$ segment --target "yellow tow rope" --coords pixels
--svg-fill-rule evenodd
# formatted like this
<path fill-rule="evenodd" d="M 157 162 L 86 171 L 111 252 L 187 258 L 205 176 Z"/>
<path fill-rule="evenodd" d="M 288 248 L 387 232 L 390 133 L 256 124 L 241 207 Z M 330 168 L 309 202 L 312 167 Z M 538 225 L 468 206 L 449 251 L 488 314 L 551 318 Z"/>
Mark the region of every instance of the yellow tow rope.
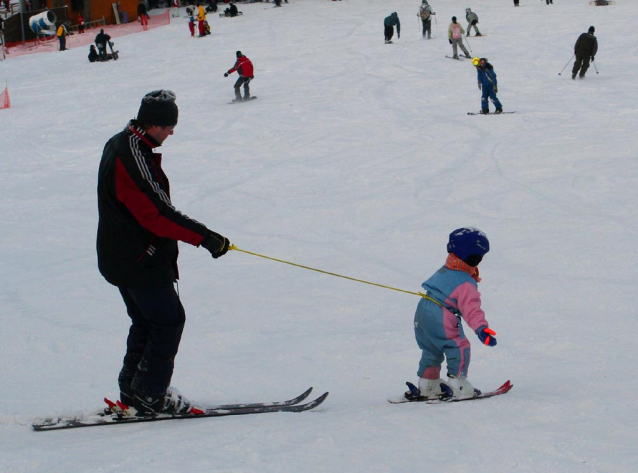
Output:
<path fill-rule="evenodd" d="M 240 249 L 233 244 L 230 245 L 229 250 L 237 251 L 255 256 L 301 268 L 325 274 L 350 280 L 366 284 L 388 289 L 396 291 L 419 296 L 425 299 L 429 300 L 442 307 L 441 303 L 421 292 L 415 292 L 396 288 L 389 286 L 371 282 L 346 276 L 335 273 L 322 270 L 302 265 L 279 259 L 244 250 Z"/>

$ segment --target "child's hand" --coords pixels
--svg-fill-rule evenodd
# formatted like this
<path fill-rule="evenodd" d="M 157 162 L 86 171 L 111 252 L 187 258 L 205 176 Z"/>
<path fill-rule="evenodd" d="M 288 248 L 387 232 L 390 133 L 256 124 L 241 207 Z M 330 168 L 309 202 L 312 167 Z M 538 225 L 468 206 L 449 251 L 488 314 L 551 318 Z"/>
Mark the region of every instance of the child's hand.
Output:
<path fill-rule="evenodd" d="M 482 343 L 488 346 L 494 346 L 498 343 L 495 337 L 496 333 L 493 330 L 486 326 L 482 326 L 475 332 Z"/>

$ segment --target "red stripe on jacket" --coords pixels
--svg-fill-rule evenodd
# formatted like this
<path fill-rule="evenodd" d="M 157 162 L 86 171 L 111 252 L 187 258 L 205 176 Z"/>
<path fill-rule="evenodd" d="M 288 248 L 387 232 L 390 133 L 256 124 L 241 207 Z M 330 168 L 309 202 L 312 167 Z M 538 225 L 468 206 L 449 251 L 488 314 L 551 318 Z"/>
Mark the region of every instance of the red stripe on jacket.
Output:
<path fill-rule="evenodd" d="M 162 215 L 161 211 L 145 193 L 139 188 L 118 157 L 116 161 L 115 184 L 116 197 L 131 213 L 142 227 L 160 237 L 183 241 L 192 245 L 197 246 L 201 244 L 203 236 L 171 220 L 167 217 Z"/>

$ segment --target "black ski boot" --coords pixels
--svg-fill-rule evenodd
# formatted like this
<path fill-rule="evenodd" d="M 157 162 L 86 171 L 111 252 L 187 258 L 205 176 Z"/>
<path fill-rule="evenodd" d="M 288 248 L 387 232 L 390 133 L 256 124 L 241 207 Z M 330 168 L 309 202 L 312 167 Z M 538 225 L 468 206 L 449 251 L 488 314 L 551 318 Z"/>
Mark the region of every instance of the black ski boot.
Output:
<path fill-rule="evenodd" d="M 134 406 L 137 411 L 137 416 L 153 416 L 159 414 L 183 414 L 191 412 L 196 413 L 195 411 L 201 411 L 193 407 L 188 399 L 183 396 L 176 388 L 169 387 L 165 395 L 134 395 Z"/>

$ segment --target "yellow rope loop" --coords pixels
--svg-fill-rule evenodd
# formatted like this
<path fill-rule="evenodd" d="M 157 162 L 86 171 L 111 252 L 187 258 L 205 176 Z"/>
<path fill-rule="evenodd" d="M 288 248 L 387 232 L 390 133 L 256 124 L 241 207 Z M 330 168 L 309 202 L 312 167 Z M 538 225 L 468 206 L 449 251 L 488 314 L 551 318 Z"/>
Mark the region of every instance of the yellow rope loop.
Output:
<path fill-rule="evenodd" d="M 442 307 L 441 303 L 421 292 L 415 292 L 401 289 L 368 281 L 363 280 L 342 275 L 310 267 L 275 258 L 244 250 L 238 248 L 235 244 L 231 244 L 229 251 L 233 250 L 259 257 L 266 259 L 301 268 L 329 275 L 362 283 L 396 291 L 419 296 L 435 303 Z"/>

